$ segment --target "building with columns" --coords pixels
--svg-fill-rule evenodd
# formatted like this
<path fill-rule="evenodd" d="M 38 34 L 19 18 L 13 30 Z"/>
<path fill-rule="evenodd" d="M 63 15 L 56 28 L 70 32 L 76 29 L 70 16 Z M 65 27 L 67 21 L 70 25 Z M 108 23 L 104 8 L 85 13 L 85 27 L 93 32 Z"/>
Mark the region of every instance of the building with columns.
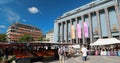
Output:
<path fill-rule="evenodd" d="M 97 0 L 92 2 L 91 2 L 87 4 L 72 10 L 65 13 L 61 16 L 55 20 L 54 25 L 54 41 L 59 42 L 75 43 L 80 44 L 89 44 L 95 41 L 100 38 L 110 38 L 115 37 L 119 39 L 120 37 L 120 11 L 119 0 Z M 86 22 L 88 26 L 88 37 L 85 37 L 84 24 Z M 75 38 L 72 38 L 71 35 L 71 25 L 74 26 Z M 78 38 L 78 33 L 77 24 L 80 24 L 81 36 L 81 38 Z"/>

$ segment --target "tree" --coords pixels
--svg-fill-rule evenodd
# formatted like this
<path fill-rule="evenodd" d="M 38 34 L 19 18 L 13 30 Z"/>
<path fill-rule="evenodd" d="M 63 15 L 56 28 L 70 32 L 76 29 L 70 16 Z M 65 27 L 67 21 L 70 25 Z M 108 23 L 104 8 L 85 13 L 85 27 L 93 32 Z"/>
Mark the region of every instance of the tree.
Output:
<path fill-rule="evenodd" d="M 49 38 L 46 39 L 49 43 L 50 39 Z"/>
<path fill-rule="evenodd" d="M 5 42 L 6 40 L 6 34 L 0 34 L 0 42 Z"/>
<path fill-rule="evenodd" d="M 19 41 L 17 42 L 28 42 L 33 41 L 33 39 L 32 35 L 26 34 L 17 40 Z"/>
<path fill-rule="evenodd" d="M 43 37 L 41 35 L 38 40 L 39 41 L 43 41 Z"/>

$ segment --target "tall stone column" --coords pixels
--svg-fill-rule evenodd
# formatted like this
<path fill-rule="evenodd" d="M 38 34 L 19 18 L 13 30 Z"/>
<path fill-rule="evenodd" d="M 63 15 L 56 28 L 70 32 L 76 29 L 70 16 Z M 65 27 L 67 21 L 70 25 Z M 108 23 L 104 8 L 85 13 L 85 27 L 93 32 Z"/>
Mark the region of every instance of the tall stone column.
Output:
<path fill-rule="evenodd" d="M 75 20 L 76 24 L 76 42 L 78 45 L 78 36 L 77 25 L 77 21 L 78 21 L 76 16 Z"/>
<path fill-rule="evenodd" d="M 97 22 L 99 34 L 99 38 L 102 38 L 101 28 L 101 24 L 100 20 L 99 11 L 97 10 L 96 12 Z"/>
<path fill-rule="evenodd" d="M 72 19 L 70 19 L 70 40 L 71 38 L 70 42 L 73 43 L 72 41 L 71 32 L 71 31 Z"/>
<path fill-rule="evenodd" d="M 62 27 L 61 31 L 62 29 L 61 41 L 63 44 L 64 36 L 64 29 L 63 25 L 64 25 L 62 21 L 61 25 Z"/>
<path fill-rule="evenodd" d="M 62 22 L 60 22 L 60 30 L 59 28 L 60 32 L 59 30 L 60 34 L 60 41 L 62 44 Z"/>
<path fill-rule="evenodd" d="M 108 34 L 108 37 L 111 38 L 112 37 L 111 33 L 110 24 L 110 20 L 107 7 L 103 9 L 106 11 L 105 12 L 106 22 Z"/>
<path fill-rule="evenodd" d="M 93 41 L 93 34 L 92 23 L 91 13 L 88 14 L 90 27 L 89 26 L 90 38 L 90 43 L 94 42 Z"/>
<path fill-rule="evenodd" d="M 60 41 L 60 23 L 58 23 L 58 41 Z"/>
<path fill-rule="evenodd" d="M 66 27 L 66 42 L 68 42 L 68 25 L 67 21 L 65 21 Z"/>
<path fill-rule="evenodd" d="M 86 44 L 85 40 L 85 36 L 84 33 L 85 35 L 84 30 L 84 16 L 85 15 L 81 16 L 82 22 L 82 34 L 83 44 Z"/>
<path fill-rule="evenodd" d="M 114 5 L 117 17 L 118 25 L 119 37 L 120 40 L 120 14 L 118 6 L 119 5 L 115 2 L 114 1 Z"/>

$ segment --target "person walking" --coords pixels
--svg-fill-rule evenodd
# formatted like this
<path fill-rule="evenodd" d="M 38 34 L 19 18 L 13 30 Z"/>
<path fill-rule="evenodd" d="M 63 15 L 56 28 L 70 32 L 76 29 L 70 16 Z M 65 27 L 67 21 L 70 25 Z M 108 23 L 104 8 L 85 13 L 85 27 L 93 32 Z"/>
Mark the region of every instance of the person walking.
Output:
<path fill-rule="evenodd" d="M 59 59 L 60 63 L 64 63 L 65 55 L 65 47 L 62 45 L 58 50 Z"/>
<path fill-rule="evenodd" d="M 3 53 L 2 48 L 0 48 L 0 58 L 1 58 Z"/>
<path fill-rule="evenodd" d="M 71 57 L 75 56 L 74 55 L 74 49 L 75 48 L 71 47 Z"/>
<path fill-rule="evenodd" d="M 82 55 L 82 60 L 85 61 L 87 60 L 87 51 L 88 51 L 86 47 L 84 46 L 86 45 L 82 45 L 82 51 L 81 49 Z"/>
<path fill-rule="evenodd" d="M 8 57 L 8 52 L 9 54 L 8 49 L 9 48 L 5 48 L 4 55 L 4 56 L 7 61 Z"/>

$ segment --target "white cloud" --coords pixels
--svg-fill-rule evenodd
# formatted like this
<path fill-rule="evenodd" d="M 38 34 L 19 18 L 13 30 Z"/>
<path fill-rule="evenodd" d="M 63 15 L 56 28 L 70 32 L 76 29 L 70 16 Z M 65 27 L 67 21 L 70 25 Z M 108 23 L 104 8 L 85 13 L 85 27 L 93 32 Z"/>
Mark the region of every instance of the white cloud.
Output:
<path fill-rule="evenodd" d="M 33 14 L 35 14 L 39 12 L 39 9 L 36 7 L 30 7 L 32 8 L 28 8 L 28 11 Z"/>
<path fill-rule="evenodd" d="M 0 28 L 6 28 L 6 26 L 4 25 L 0 25 Z"/>
<path fill-rule="evenodd" d="M 24 19 L 21 21 L 26 22 L 28 21 Z"/>
<path fill-rule="evenodd" d="M 13 1 L 14 0 L 0 0 L 0 4 L 5 4 Z"/>

